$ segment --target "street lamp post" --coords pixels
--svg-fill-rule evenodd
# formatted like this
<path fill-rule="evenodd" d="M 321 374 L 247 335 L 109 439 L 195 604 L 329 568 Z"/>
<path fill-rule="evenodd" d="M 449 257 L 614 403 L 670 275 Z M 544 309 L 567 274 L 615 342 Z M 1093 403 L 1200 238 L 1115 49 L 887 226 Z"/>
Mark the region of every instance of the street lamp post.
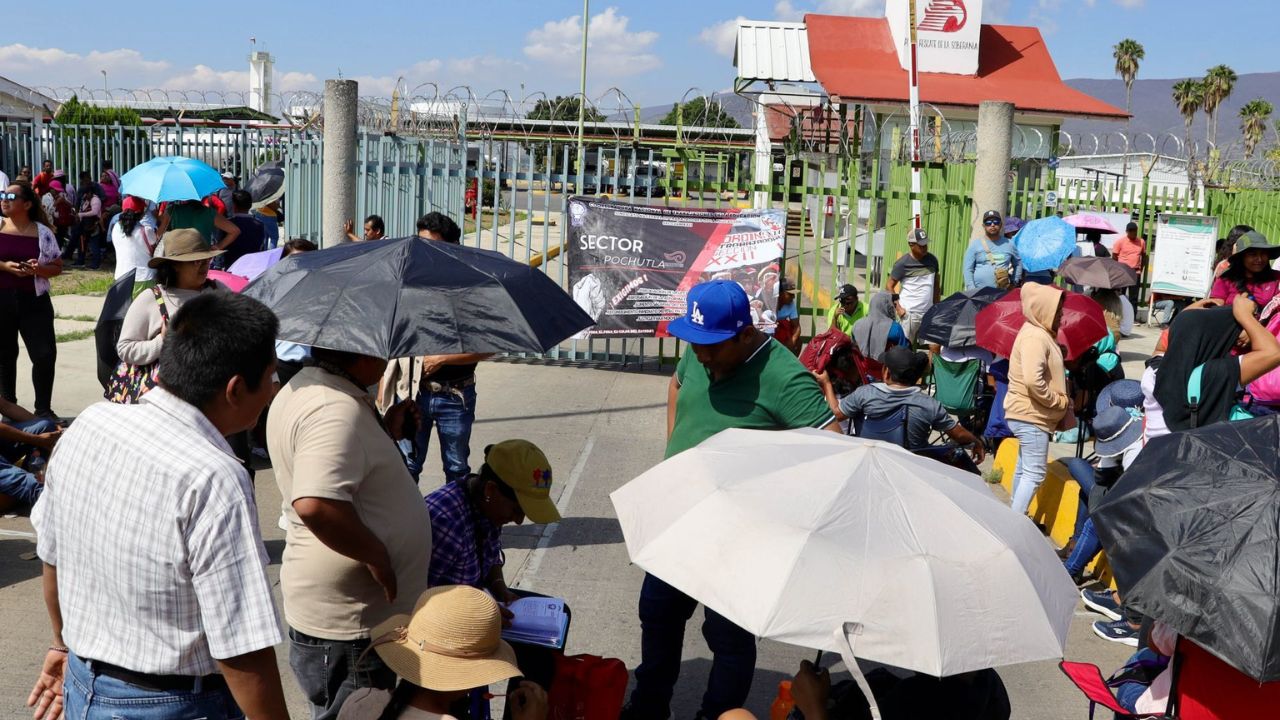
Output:
<path fill-rule="evenodd" d="M 577 151 L 579 172 L 580 179 L 585 168 L 584 161 L 584 134 L 586 91 L 586 82 L 589 22 L 589 0 L 583 0 L 582 31 L 580 86 L 578 121 Z M 583 191 L 580 184 L 579 192 Z"/>

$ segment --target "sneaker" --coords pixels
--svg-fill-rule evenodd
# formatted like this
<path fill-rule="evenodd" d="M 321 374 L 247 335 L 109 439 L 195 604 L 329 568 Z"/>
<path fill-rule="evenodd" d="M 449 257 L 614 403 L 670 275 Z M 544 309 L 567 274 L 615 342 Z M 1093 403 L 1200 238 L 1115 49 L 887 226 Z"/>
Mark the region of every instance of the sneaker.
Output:
<path fill-rule="evenodd" d="M 1086 590 L 1080 591 L 1081 598 L 1085 606 L 1091 610 L 1103 615 L 1113 621 L 1118 621 L 1122 619 L 1120 604 L 1115 599 L 1114 593 L 1110 589 L 1096 590 Z"/>
<path fill-rule="evenodd" d="M 50 409 L 45 409 L 34 414 L 37 419 L 51 421 L 49 422 L 61 423 L 61 418 L 55 412 Z"/>
<path fill-rule="evenodd" d="M 1137 648 L 1139 631 L 1124 620 L 1116 621 L 1097 621 L 1092 624 L 1092 628 L 1095 634 L 1105 640 L 1118 643 Z"/>

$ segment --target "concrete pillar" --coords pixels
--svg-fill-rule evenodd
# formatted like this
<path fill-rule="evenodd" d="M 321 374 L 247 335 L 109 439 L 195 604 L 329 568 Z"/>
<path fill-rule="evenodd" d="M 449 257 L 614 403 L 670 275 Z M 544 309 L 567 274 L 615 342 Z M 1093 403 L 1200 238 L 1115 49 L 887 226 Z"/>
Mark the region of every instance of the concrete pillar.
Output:
<path fill-rule="evenodd" d="M 1001 101 L 984 101 L 980 104 L 977 131 L 977 157 L 973 195 L 972 237 L 982 237 L 984 233 L 981 222 L 982 214 L 991 209 L 998 210 L 1003 216 L 1007 214 L 1013 131 L 1014 106 L 1010 103 Z"/>
<path fill-rule="evenodd" d="M 322 231 L 320 241 L 321 247 L 331 247 L 347 241 L 343 226 L 347 220 L 355 220 L 356 204 L 357 114 L 358 84 L 355 80 L 326 80 L 325 87 L 324 108 L 322 206 Z"/>

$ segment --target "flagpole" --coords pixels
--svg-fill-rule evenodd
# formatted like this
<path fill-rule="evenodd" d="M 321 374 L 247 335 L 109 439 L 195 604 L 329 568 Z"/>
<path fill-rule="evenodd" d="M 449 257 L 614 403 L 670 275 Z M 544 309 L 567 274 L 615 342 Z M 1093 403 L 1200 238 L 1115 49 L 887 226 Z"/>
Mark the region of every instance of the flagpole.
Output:
<path fill-rule="evenodd" d="M 917 229 L 921 227 L 921 158 L 919 93 L 917 63 L 917 29 L 916 0 L 909 0 L 908 28 L 909 38 L 909 127 L 912 169 L 911 183 L 912 201 L 913 227 Z"/>

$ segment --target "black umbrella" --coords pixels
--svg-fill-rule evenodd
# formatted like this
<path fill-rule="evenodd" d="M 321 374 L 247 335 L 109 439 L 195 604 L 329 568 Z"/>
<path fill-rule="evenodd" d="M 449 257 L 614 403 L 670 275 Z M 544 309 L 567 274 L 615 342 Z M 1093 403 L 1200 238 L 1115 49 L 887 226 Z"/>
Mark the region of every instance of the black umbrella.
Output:
<path fill-rule="evenodd" d="M 967 347 L 976 345 L 976 316 L 979 311 L 1003 297 L 1007 290 L 983 287 L 963 291 L 952 294 L 927 310 L 923 318 L 917 335 L 919 339 L 951 347 Z"/>
<path fill-rule="evenodd" d="M 116 349 L 124 318 L 132 302 L 135 282 L 135 270 L 131 270 L 115 281 L 107 291 L 94 332 L 97 361 L 97 376 L 105 391 L 120 360 Z"/>
<path fill-rule="evenodd" d="M 1113 289 L 1126 288 L 1137 284 L 1139 280 L 1135 270 L 1111 258 L 1097 257 L 1074 257 L 1065 259 L 1059 269 L 1060 276 L 1072 283 L 1098 288 Z"/>
<path fill-rule="evenodd" d="M 1092 514 L 1125 604 L 1169 626 L 1237 669 L 1262 683 L 1280 679 L 1280 415 L 1240 422 L 1222 423 L 1153 439 Z"/>
<path fill-rule="evenodd" d="M 282 197 L 284 193 L 285 174 L 280 161 L 271 161 L 260 166 L 246 184 L 245 189 L 250 193 L 255 207 L 262 207 Z"/>
<path fill-rule="evenodd" d="M 243 294 L 261 300 L 275 311 L 280 321 L 280 338 L 298 343 L 390 359 L 420 355 L 469 353 L 543 352 L 594 323 L 575 301 L 545 274 L 495 252 L 414 237 L 337 245 L 315 252 L 287 256 L 244 289 Z"/>

